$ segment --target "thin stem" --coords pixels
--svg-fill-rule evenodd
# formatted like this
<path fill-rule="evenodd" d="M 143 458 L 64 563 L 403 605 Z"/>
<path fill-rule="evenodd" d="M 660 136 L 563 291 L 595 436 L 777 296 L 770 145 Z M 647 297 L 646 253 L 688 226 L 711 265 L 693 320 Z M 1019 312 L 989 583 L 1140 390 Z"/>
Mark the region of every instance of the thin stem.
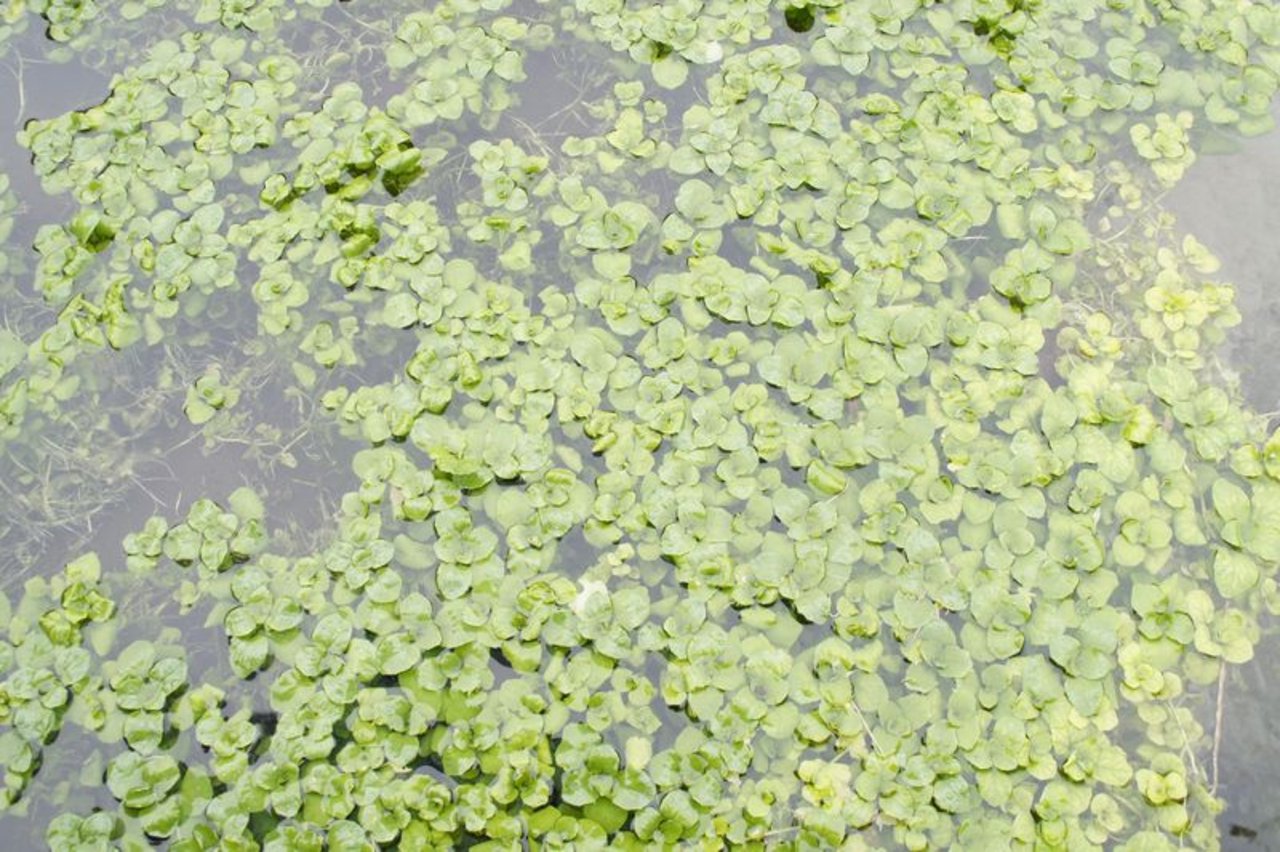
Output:
<path fill-rule="evenodd" d="M 1099 243 L 1104 244 L 1108 244 L 1121 237 L 1141 221 L 1145 221 L 1145 215 L 1160 204 L 1168 193 L 1168 190 L 1160 193 L 1138 212 L 1132 218 L 1123 228 L 1117 232 L 1106 237 L 1099 239 Z"/>
<path fill-rule="evenodd" d="M 876 754 L 882 757 L 883 753 L 873 732 L 856 701 L 851 701 L 852 706 L 864 728 Z"/>
<path fill-rule="evenodd" d="M 16 54 L 17 64 L 17 68 L 14 72 L 17 83 L 19 104 L 15 117 L 15 126 L 21 127 L 23 119 L 26 114 L 25 101 L 25 58 L 20 52 Z"/>
<path fill-rule="evenodd" d="M 1187 734 L 1177 713 L 1177 709 L 1170 701 L 1166 700 L 1166 704 L 1182 736 L 1184 743 L 1184 751 L 1188 758 L 1191 765 L 1192 771 L 1197 777 L 1201 777 L 1202 773 L 1197 762 Z"/>
<path fill-rule="evenodd" d="M 1226 689 L 1226 674 L 1227 668 L 1225 662 L 1221 662 L 1218 680 L 1215 719 L 1215 724 L 1212 755 L 1212 780 L 1210 790 L 1210 795 L 1215 795 L 1219 785 L 1219 760 L 1223 727 Z"/>

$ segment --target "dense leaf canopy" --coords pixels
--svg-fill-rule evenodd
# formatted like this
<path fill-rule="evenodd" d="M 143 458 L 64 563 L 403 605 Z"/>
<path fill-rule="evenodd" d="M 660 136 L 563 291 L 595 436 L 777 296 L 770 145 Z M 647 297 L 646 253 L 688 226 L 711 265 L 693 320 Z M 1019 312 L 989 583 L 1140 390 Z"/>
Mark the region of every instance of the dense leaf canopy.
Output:
<path fill-rule="evenodd" d="M 1280 13 L 1269 2 L 1132 0 L 813 0 L 440 0 L 127 0 L 15 0 L 0 22 L 0 57 L 13 60 L 46 27 L 48 58 L 108 74 L 99 104 L 29 122 L 18 136 L 53 207 L 18 207 L 16 160 L 0 178 L 0 279 L 14 315 L 0 335 L 0 440 L 16 470 L 74 427 L 91 457 L 162 422 L 173 437 L 250 445 L 261 476 L 156 514 L 129 517 L 129 536 L 0 593 L 0 811 L 52 849 L 284 850 L 598 848 L 1176 849 L 1216 847 L 1219 809 L 1204 713 L 1226 666 L 1251 659 L 1264 612 L 1280 609 L 1280 442 L 1245 404 L 1218 351 L 1241 316 L 1210 252 L 1159 210 L 1158 199 L 1215 139 L 1268 131 L 1280 65 Z M 341 496 L 320 534 L 300 545 L 267 471 L 298 462 L 272 415 L 293 406 L 331 433 Z M 108 415 L 114 377 L 134 368 L 148 392 Z"/>

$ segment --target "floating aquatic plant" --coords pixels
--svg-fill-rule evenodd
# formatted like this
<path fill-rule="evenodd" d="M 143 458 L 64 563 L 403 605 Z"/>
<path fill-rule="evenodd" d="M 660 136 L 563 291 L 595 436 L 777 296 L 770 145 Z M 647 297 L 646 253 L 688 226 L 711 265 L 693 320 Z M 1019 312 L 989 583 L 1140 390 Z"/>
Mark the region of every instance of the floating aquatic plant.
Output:
<path fill-rule="evenodd" d="M 0 436 L 12 452 L 107 398 L 101 379 L 132 352 L 189 343 L 201 365 L 168 396 L 172 428 L 215 440 L 219 423 L 271 410 L 211 328 L 250 327 L 245 353 L 282 352 L 288 388 L 358 444 L 330 536 L 306 549 L 269 536 L 290 512 L 265 486 L 189 499 L 182 511 L 136 518 L 120 552 L 83 556 L 0 599 L 0 739 L 6 820 L 28 819 L 51 848 L 314 849 L 521 847 L 1169 848 L 1216 845 L 1217 779 L 1202 711 L 1228 666 L 1251 659 L 1264 612 L 1280 610 L 1280 453 L 1215 354 L 1240 317 L 1207 249 L 1151 213 L 1154 193 L 1180 180 L 1212 126 L 1251 134 L 1269 130 L 1280 34 L 1275 8 L 1224 2 L 1155 12 L 1122 3 L 956 4 L 672 0 L 636 8 L 615 0 L 358 4 L 150 0 L 110 13 L 90 3 L 17 3 L 6 15 L 0 45 L 34 23 L 75 54 L 93 48 L 115 75 L 100 105 L 30 122 L 19 135 L 48 194 L 66 198 L 73 213 L 36 228 L 30 274 L 10 251 L 0 273 L 45 301 L 41 326 L 0 336 Z M 544 109 L 555 57 L 586 73 L 571 102 Z M 84 770 L 57 774 L 64 740 L 84 734 Z M 0 234 L 23 214 L 0 200 Z"/>

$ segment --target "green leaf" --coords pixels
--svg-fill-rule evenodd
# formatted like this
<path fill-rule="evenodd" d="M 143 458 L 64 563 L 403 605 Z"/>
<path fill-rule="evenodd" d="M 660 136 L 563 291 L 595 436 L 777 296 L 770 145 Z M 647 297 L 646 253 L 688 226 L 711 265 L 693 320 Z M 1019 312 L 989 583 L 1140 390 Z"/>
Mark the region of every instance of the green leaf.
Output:
<path fill-rule="evenodd" d="M 1223 597 L 1230 599 L 1243 596 L 1257 587 L 1261 576 L 1257 564 L 1248 555 L 1226 548 L 1216 548 L 1213 563 L 1213 575 L 1216 588 Z"/>
<path fill-rule="evenodd" d="M 106 781 L 111 793 L 128 808 L 147 808 L 160 803 L 181 778 L 181 770 L 176 760 L 167 755 L 159 755 L 145 758 L 133 752 L 127 752 L 112 760 L 108 767 Z"/>
<path fill-rule="evenodd" d="M 684 84 L 688 76 L 688 65 L 684 59 L 674 53 L 654 62 L 650 67 L 655 81 L 662 87 L 668 89 L 676 89 Z"/>

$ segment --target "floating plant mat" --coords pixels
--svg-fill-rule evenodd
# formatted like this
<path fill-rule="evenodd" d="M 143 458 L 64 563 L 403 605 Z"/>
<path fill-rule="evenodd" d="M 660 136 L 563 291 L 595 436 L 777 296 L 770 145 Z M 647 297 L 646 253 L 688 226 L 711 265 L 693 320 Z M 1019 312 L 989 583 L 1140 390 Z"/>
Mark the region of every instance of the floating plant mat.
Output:
<path fill-rule="evenodd" d="M 0 580 L 0 825 L 8 849 L 310 850 L 481 848 L 1215 849 L 1231 785 L 1219 762 L 1224 687 L 1280 606 L 1280 448 L 1221 355 L 1241 317 L 1207 247 L 1179 230 L 1160 200 L 1208 145 L 1268 131 L 1280 62 L 1280 15 L 1269 2 L 922 2 L 373 0 L 11 0 L 0 23 L 5 102 L 20 104 L 19 148 L 1 147 L 0 365 L 4 570 Z M 32 82 L 57 67 L 101 85 L 82 110 L 47 113 Z"/>

